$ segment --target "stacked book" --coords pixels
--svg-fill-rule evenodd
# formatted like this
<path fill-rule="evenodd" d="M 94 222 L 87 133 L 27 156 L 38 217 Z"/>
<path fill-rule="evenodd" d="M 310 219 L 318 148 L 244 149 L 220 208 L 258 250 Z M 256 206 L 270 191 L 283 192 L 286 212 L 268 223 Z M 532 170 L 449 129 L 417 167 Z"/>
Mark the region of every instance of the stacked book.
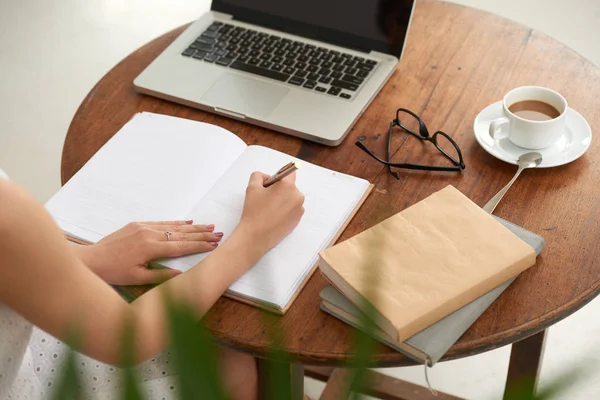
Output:
<path fill-rule="evenodd" d="M 363 329 L 365 312 L 377 328 L 369 332 L 378 340 L 420 363 L 433 366 L 460 337 L 501 294 L 521 272 L 534 265 L 536 258 L 545 246 L 543 238 L 511 223 L 488 214 L 451 185 L 369 229 L 320 253 L 319 268 L 331 284 L 321 292 L 322 310 L 359 329 Z"/>

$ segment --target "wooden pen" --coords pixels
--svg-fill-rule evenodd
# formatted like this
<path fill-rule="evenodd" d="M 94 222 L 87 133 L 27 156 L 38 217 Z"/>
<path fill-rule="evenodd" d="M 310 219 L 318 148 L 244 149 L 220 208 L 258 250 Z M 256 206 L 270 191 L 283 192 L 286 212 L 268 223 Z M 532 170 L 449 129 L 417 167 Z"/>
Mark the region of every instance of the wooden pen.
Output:
<path fill-rule="evenodd" d="M 264 187 L 268 187 L 284 178 L 300 168 L 301 164 L 297 162 L 292 161 L 284 166 L 273 175 L 268 178 L 263 184 Z"/>

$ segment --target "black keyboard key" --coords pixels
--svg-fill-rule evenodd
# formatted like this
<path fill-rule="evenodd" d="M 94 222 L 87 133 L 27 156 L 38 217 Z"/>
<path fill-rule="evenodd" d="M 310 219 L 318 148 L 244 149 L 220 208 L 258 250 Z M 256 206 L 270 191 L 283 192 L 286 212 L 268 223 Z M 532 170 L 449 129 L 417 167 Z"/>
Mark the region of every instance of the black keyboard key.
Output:
<path fill-rule="evenodd" d="M 358 85 L 353 83 L 336 79 L 330 84 L 333 86 L 339 87 L 348 90 L 352 91 L 356 91 L 358 89 Z"/>
<path fill-rule="evenodd" d="M 193 55 L 196 50 L 194 48 L 190 47 L 189 46 L 182 54 L 183 56 L 187 56 L 188 57 Z"/>
<path fill-rule="evenodd" d="M 287 59 L 294 60 L 296 58 L 297 54 L 291 51 L 288 51 L 285 55 L 284 57 Z"/>
<path fill-rule="evenodd" d="M 219 29 L 222 24 L 223 23 L 217 22 L 213 22 L 207 29 L 207 31 L 215 31 Z"/>
<path fill-rule="evenodd" d="M 225 50 L 229 51 L 233 51 L 237 50 L 238 46 L 237 45 L 233 45 L 231 44 L 225 48 L 227 49 Z"/>
<path fill-rule="evenodd" d="M 338 96 L 345 99 L 350 99 L 352 96 L 350 94 L 342 93 Z"/>
<path fill-rule="evenodd" d="M 329 62 L 323 62 L 321 65 L 321 67 L 326 68 L 331 68 L 333 65 L 333 63 Z"/>
<path fill-rule="evenodd" d="M 323 93 L 324 93 L 328 90 L 326 88 L 321 86 L 318 86 L 314 89 L 317 91 Z"/>
<path fill-rule="evenodd" d="M 273 64 L 272 62 L 268 61 L 264 61 L 258 65 L 261 67 L 266 68 L 270 68 Z"/>
<path fill-rule="evenodd" d="M 308 44 L 306 44 L 305 47 L 310 50 L 312 50 L 316 49 L 316 46 Z"/>
<path fill-rule="evenodd" d="M 308 65 L 306 68 L 307 71 L 312 72 L 317 72 L 319 69 L 319 67 L 315 65 Z"/>
<path fill-rule="evenodd" d="M 279 72 L 251 65 L 239 62 L 240 61 L 234 61 L 230 66 L 230 68 L 247 72 L 255 74 L 261 76 L 284 82 L 289 79 L 289 75 L 284 73 Z"/>
<path fill-rule="evenodd" d="M 302 85 L 305 81 L 306 80 L 300 77 L 294 76 L 287 82 L 294 85 Z"/>
<path fill-rule="evenodd" d="M 298 69 L 294 75 L 298 77 L 299 77 L 303 78 L 307 76 L 308 72 L 300 69 Z"/>
<path fill-rule="evenodd" d="M 321 77 L 319 80 L 320 83 L 326 84 L 330 84 L 332 82 L 332 78 L 328 77 Z"/>
<path fill-rule="evenodd" d="M 355 60 L 349 59 L 345 61 L 344 65 L 348 67 L 353 67 L 358 63 Z"/>
<path fill-rule="evenodd" d="M 263 49 L 263 52 L 271 54 L 272 53 L 275 51 L 275 48 L 270 46 L 268 46 Z"/>
<path fill-rule="evenodd" d="M 342 80 L 359 85 L 363 83 L 364 81 L 364 79 L 356 76 L 346 74 L 342 79 Z"/>
<path fill-rule="evenodd" d="M 345 71 L 343 70 L 347 67 L 343 67 L 345 66 L 341 64 L 335 64 L 332 69 L 335 71 Z"/>
<path fill-rule="evenodd" d="M 302 55 L 298 56 L 298 61 L 303 62 L 307 62 L 309 59 L 309 57 L 305 55 Z"/>
<path fill-rule="evenodd" d="M 332 86 L 327 92 L 328 94 L 336 96 L 341 92 L 341 89 L 338 87 L 336 87 Z"/>
<path fill-rule="evenodd" d="M 225 41 L 220 41 L 215 44 L 215 47 L 220 48 L 226 48 L 228 45 L 229 44 Z"/>
<path fill-rule="evenodd" d="M 195 42 L 191 44 L 190 47 L 194 48 L 194 49 L 203 51 L 210 52 L 213 50 L 213 46 L 209 44 L 206 44 L 198 42 Z"/>
<path fill-rule="evenodd" d="M 319 54 L 319 52 L 315 50 L 314 50 L 310 52 L 309 52 L 308 56 L 313 57 L 317 57 Z"/>
<path fill-rule="evenodd" d="M 284 65 L 278 64 L 274 64 L 271 68 L 272 70 L 277 71 L 282 71 L 284 67 L 282 66 Z"/>
<path fill-rule="evenodd" d="M 234 38 L 230 40 L 231 45 L 232 44 L 235 44 L 236 45 L 240 43 L 242 41 L 238 38 Z"/>
<path fill-rule="evenodd" d="M 279 49 L 280 50 L 277 50 L 273 53 L 277 56 L 284 56 L 286 52 L 287 51 L 283 50 Z"/>
<path fill-rule="evenodd" d="M 319 65 L 321 61 L 320 59 L 316 58 L 312 58 L 309 60 L 309 64 L 315 65 Z"/>
<path fill-rule="evenodd" d="M 266 61 L 270 60 L 272 56 L 271 55 L 271 54 L 266 53 L 262 53 L 259 58 L 262 60 L 266 60 Z"/>
<path fill-rule="evenodd" d="M 334 71 L 330 74 L 330 78 L 331 77 L 335 79 L 338 79 L 342 77 L 343 75 L 343 73 L 342 72 Z"/>
<path fill-rule="evenodd" d="M 352 75 L 357 74 L 355 73 L 359 71 L 355 68 L 351 67 L 347 67 L 345 71 L 346 74 L 348 74 Z"/>
<path fill-rule="evenodd" d="M 228 52 L 224 49 L 220 49 L 214 52 L 214 54 L 218 56 L 223 56 Z"/>
<path fill-rule="evenodd" d="M 326 76 L 327 76 L 332 72 L 331 70 L 326 68 L 323 68 L 318 71 L 319 75 Z"/>
<path fill-rule="evenodd" d="M 378 63 L 377 62 L 373 60 L 366 60 L 365 63 L 369 65 L 374 66 Z"/>
<path fill-rule="evenodd" d="M 276 57 L 273 57 L 271 61 L 275 63 L 281 63 L 283 61 L 283 57 L 279 56 L 274 56 Z"/>
<path fill-rule="evenodd" d="M 238 51 L 238 53 L 246 55 L 244 54 L 246 54 L 250 51 L 249 50 L 248 48 L 240 48 Z"/>
<path fill-rule="evenodd" d="M 209 55 L 205 56 L 203 60 L 211 63 L 215 61 L 218 57 L 217 55 L 213 54 L 207 54 Z"/>
<path fill-rule="evenodd" d="M 290 58 L 283 60 L 283 64 L 287 66 L 291 66 L 294 65 L 295 61 L 292 59 L 288 59 Z"/>
<path fill-rule="evenodd" d="M 259 43 L 256 43 L 251 46 L 251 48 L 254 50 L 261 50 L 263 47 L 264 46 Z"/>
<path fill-rule="evenodd" d="M 302 86 L 309 89 L 314 89 L 317 84 L 317 82 L 313 80 L 307 80 L 305 84 Z"/>
<path fill-rule="evenodd" d="M 220 57 L 216 62 L 216 64 L 226 66 L 230 64 L 233 60 L 230 58 L 224 57 Z"/>
<path fill-rule="evenodd" d="M 368 71 L 363 70 L 359 70 L 357 74 L 358 77 L 364 78 L 368 77 L 369 73 Z"/>
<path fill-rule="evenodd" d="M 253 57 L 258 57 L 260 55 L 260 51 L 256 50 L 251 50 L 249 53 L 250 56 Z"/>
<path fill-rule="evenodd" d="M 248 64 L 252 65 L 256 65 L 261 61 L 258 58 L 254 57 L 252 57 L 248 62 Z"/>
<path fill-rule="evenodd" d="M 252 45 L 251 41 L 247 40 L 245 40 L 240 43 L 240 46 L 245 47 L 250 47 Z"/>
<path fill-rule="evenodd" d="M 335 56 L 339 56 L 340 54 L 340 52 L 332 50 L 330 50 L 329 53 L 333 54 Z"/>
<path fill-rule="evenodd" d="M 344 53 L 342 53 L 341 56 L 342 57 L 345 59 L 352 59 L 352 56 L 348 54 Z"/>
<path fill-rule="evenodd" d="M 213 39 L 217 37 L 218 35 L 218 33 L 212 30 L 210 31 L 206 31 L 200 36 L 202 37 L 209 38 L 213 38 Z"/>
<path fill-rule="evenodd" d="M 333 60 L 331 60 L 335 63 L 342 63 L 345 59 L 343 57 L 339 56 L 335 56 Z"/>
<path fill-rule="evenodd" d="M 303 62 L 298 62 L 295 66 L 296 68 L 303 69 L 307 67 L 307 64 Z"/>
<path fill-rule="evenodd" d="M 374 67 L 371 65 L 366 64 L 362 63 L 360 63 L 356 65 L 356 68 L 363 70 L 370 71 L 372 71 Z"/>
<path fill-rule="evenodd" d="M 200 50 L 195 50 L 195 53 L 193 54 L 193 58 L 199 59 L 203 59 L 208 53 Z"/>
<path fill-rule="evenodd" d="M 331 62 L 334 57 L 334 55 L 330 53 L 325 53 L 319 58 L 322 60 L 326 62 Z"/>
<path fill-rule="evenodd" d="M 217 42 L 217 40 L 213 38 L 210 38 L 201 36 L 197 40 L 196 38 L 196 42 L 208 44 L 212 44 L 211 45 Z"/>
<path fill-rule="evenodd" d="M 240 55 L 237 59 L 237 60 L 242 62 L 246 62 L 248 61 L 250 57 L 247 55 Z"/>
<path fill-rule="evenodd" d="M 307 79 L 311 80 L 315 80 L 315 81 L 319 79 L 321 77 L 318 74 L 314 73 L 309 73 L 307 77 Z"/>
<path fill-rule="evenodd" d="M 352 59 L 358 62 L 362 62 L 361 63 L 365 61 L 365 59 L 361 57 L 356 56 Z"/>
<path fill-rule="evenodd" d="M 283 72 L 287 74 L 293 74 L 295 72 L 295 68 L 293 68 L 289 66 L 288 66 L 284 68 Z"/>

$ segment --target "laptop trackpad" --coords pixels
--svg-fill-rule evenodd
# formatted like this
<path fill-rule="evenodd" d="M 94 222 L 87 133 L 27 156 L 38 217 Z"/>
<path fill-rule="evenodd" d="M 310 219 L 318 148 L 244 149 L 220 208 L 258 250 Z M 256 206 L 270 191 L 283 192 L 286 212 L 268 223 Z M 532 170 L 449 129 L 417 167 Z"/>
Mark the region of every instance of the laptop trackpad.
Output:
<path fill-rule="evenodd" d="M 267 118 L 289 91 L 289 89 L 250 78 L 243 77 L 235 74 L 226 73 L 206 92 L 202 98 L 203 103 L 229 111 L 231 111 L 255 118 Z"/>

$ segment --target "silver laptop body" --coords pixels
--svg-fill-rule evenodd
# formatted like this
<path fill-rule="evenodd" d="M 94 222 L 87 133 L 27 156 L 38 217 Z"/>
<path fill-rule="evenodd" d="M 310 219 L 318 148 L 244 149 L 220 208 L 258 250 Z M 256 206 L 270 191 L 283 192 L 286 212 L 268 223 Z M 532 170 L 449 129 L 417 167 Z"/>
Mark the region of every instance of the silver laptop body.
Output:
<path fill-rule="evenodd" d="M 251 123 L 301 138 L 332 146 L 339 144 L 394 71 L 404 49 L 414 4 L 411 0 L 213 0 L 211 10 L 193 23 L 148 66 L 133 82 L 139 92 Z"/>

